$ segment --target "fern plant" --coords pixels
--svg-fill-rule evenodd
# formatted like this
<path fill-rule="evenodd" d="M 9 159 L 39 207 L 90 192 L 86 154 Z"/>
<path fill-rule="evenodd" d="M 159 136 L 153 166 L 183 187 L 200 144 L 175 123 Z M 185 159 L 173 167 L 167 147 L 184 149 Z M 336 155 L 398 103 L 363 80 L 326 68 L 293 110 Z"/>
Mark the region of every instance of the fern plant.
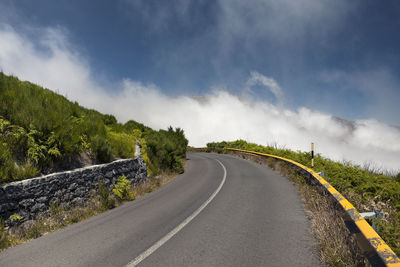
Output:
<path fill-rule="evenodd" d="M 22 216 L 16 213 L 15 213 L 11 215 L 10 218 L 11 222 L 17 221 L 21 221 L 23 218 Z"/>
<path fill-rule="evenodd" d="M 112 190 L 118 199 L 120 201 L 129 200 L 127 201 L 133 200 L 135 199 L 135 195 L 133 191 L 131 189 L 131 181 L 128 180 L 127 177 L 123 176 L 120 176 L 118 179 L 114 189 Z"/>

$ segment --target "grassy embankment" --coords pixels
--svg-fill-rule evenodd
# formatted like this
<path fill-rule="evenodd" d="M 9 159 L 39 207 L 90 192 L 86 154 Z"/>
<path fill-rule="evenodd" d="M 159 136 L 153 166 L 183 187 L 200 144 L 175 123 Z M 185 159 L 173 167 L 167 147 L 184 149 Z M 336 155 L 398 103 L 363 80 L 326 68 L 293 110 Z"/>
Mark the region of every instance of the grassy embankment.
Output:
<path fill-rule="evenodd" d="M 21 82 L 17 78 L 0 73 L 0 183 L 4 183 L 29 178 L 39 174 L 67 168 L 79 162 L 83 158 L 92 163 L 106 163 L 118 158 L 129 158 L 134 156 L 136 140 L 142 147 L 143 156 L 151 173 L 155 174 L 165 171 L 183 172 L 183 160 L 186 149 L 187 141 L 182 130 L 180 128 L 156 131 L 135 121 L 129 121 L 124 124 L 118 123 L 114 116 L 102 114 L 94 110 L 87 109 L 81 106 L 76 102 L 70 102 L 66 98 L 51 91 L 28 82 Z"/>
<path fill-rule="evenodd" d="M 147 165 L 150 178 L 148 183 L 133 189 L 132 194 L 138 196 L 155 188 L 168 180 L 174 173 L 183 173 L 187 141 L 181 128 L 156 131 L 132 120 L 124 124 L 118 123 L 114 116 L 102 114 L 94 110 L 84 108 L 76 102 L 72 102 L 60 95 L 29 82 L 23 82 L 12 76 L 8 76 L 0 72 L 0 184 L 29 178 L 39 175 L 79 167 L 83 165 L 99 163 L 107 163 L 119 158 L 130 158 L 135 156 L 135 144 L 140 144 L 142 156 Z M 29 229 L 4 229 L 4 225 L 0 217 L 0 249 L 14 243 L 37 236 L 66 224 L 77 221 L 102 211 L 106 207 L 111 208 L 127 199 L 121 199 L 113 192 L 101 191 L 99 187 L 99 196 L 94 196 L 93 201 L 88 206 L 72 210 L 65 210 L 61 207 L 52 206 L 51 217 L 38 222 Z M 103 199 L 106 194 L 110 201 L 106 206 Z M 15 237 L 11 242 L 9 234 Z M 56 217 L 63 218 L 61 223 Z M 28 232 L 26 235 L 17 232 Z M 20 219 L 15 215 L 16 220 Z"/>
<path fill-rule="evenodd" d="M 359 212 L 378 210 L 382 211 L 383 219 L 373 219 L 378 233 L 393 250 L 398 255 L 400 255 L 400 174 L 392 177 L 381 173 L 376 173 L 362 168 L 349 162 L 337 162 L 321 156 L 318 153 L 315 157 L 315 165 L 312 169 L 318 172 L 323 171 L 325 179 L 340 192 L 356 207 Z M 259 152 L 284 157 L 293 160 L 311 168 L 311 153 L 307 152 L 295 151 L 268 146 L 262 146 L 255 144 L 248 143 L 242 140 L 231 142 L 211 143 L 207 145 L 209 150 L 222 152 L 224 147 L 228 147 Z M 283 164 L 279 164 L 278 169 L 291 178 L 297 184 L 301 186 L 302 196 L 312 199 L 317 197 L 317 193 L 307 192 L 305 180 L 292 172 Z M 325 257 L 329 257 L 329 253 L 333 254 L 338 253 L 338 257 L 347 257 L 342 252 L 333 250 L 340 250 L 337 244 L 327 245 L 331 247 L 320 256 Z M 315 212 L 318 211 L 314 218 L 320 216 L 324 211 L 318 208 L 318 203 L 312 201 L 307 204 L 306 199 L 306 206 Z M 327 228 L 332 231 L 332 222 L 320 222 L 318 227 L 325 223 Z M 328 262 L 334 264 L 334 262 L 340 263 L 342 259 L 331 258 Z M 327 246 L 326 241 L 319 245 Z M 323 237 L 326 239 L 334 239 L 331 237 Z M 320 234 L 326 230 L 319 230 Z M 276 166 L 276 162 L 270 165 Z"/>

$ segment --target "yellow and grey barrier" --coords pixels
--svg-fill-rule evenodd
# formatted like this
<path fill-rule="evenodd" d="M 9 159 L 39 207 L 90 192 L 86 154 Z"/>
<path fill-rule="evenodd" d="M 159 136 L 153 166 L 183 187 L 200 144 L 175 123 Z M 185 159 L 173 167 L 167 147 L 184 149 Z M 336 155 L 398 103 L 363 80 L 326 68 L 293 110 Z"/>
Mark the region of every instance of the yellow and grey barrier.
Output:
<path fill-rule="evenodd" d="M 309 174 L 311 179 L 313 179 L 313 183 L 320 187 L 337 202 L 339 208 L 341 208 L 345 213 L 346 224 L 350 231 L 355 234 L 360 248 L 373 266 L 384 266 L 393 267 L 395 266 L 400 267 L 400 259 L 359 213 L 351 203 L 322 177 L 311 169 L 295 161 L 278 156 L 251 151 L 229 148 L 225 148 L 225 150 L 239 152 L 247 154 L 256 155 L 264 157 L 273 158 L 290 163 L 304 172 Z"/>

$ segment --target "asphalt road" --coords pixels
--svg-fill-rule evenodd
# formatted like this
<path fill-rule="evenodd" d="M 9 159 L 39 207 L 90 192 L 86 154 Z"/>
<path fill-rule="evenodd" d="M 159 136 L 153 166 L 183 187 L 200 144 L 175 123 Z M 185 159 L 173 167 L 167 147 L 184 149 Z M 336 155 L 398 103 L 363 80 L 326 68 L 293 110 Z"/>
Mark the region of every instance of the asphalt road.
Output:
<path fill-rule="evenodd" d="M 159 189 L 137 200 L 89 219 L 0 253 L 0 266 L 122 266 L 138 264 L 140 266 L 319 266 L 316 243 L 310 232 L 310 223 L 305 214 L 300 197 L 295 188 L 288 180 L 269 169 L 252 162 L 226 155 L 199 153 L 189 153 L 185 173 Z"/>

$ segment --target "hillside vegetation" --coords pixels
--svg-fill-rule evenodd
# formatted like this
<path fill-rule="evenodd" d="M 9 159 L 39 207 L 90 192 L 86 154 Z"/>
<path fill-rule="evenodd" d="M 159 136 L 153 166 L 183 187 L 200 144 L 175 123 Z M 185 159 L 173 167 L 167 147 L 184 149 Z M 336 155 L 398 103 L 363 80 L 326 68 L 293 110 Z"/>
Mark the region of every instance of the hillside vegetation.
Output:
<path fill-rule="evenodd" d="M 92 163 L 105 163 L 120 158 L 127 158 L 134 157 L 136 142 L 141 146 L 142 155 L 148 166 L 149 173 L 154 175 L 163 172 L 183 172 L 183 162 L 186 152 L 187 140 L 181 128 L 156 131 L 135 121 L 129 121 L 124 124 L 118 123 L 114 116 L 101 114 L 97 111 L 84 108 L 76 102 L 72 102 L 60 95 L 29 82 L 22 82 L 18 78 L 0 73 L 0 183 L 9 182 L 33 177 L 41 173 L 46 173 L 78 166 L 83 160 Z"/>
<path fill-rule="evenodd" d="M 360 166 L 354 165 L 349 162 L 340 162 L 334 161 L 317 154 L 315 157 L 315 164 L 312 169 L 318 172 L 323 171 L 325 179 L 340 192 L 361 212 L 367 211 L 380 210 L 383 215 L 383 219 L 374 219 L 378 233 L 399 256 L 400 254 L 400 174 L 395 177 L 391 177 L 380 173 L 375 173 L 361 168 Z M 263 146 L 246 142 L 242 140 L 238 140 L 233 142 L 219 142 L 206 144 L 209 151 L 222 152 L 225 147 L 254 151 L 279 156 L 293 160 L 306 166 L 311 168 L 311 153 L 307 152 L 295 151 L 268 146 Z"/>

